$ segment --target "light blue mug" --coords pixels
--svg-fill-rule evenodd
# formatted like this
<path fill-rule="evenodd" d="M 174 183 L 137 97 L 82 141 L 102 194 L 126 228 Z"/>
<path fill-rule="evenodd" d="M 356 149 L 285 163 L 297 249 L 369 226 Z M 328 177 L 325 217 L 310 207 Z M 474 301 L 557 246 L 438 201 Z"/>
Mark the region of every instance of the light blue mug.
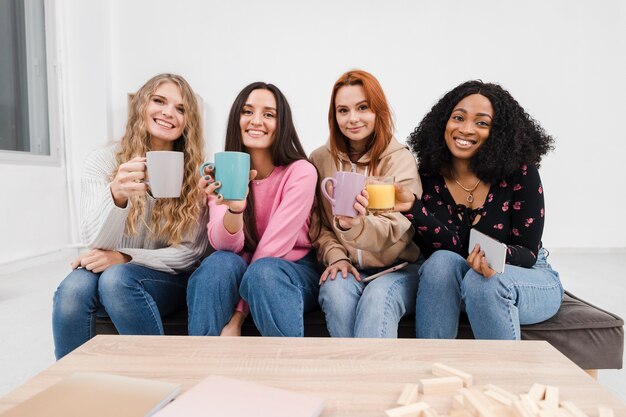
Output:
<path fill-rule="evenodd" d="M 208 166 L 215 168 L 214 176 L 215 180 L 221 183 L 221 187 L 216 190 L 222 196 L 224 200 L 245 200 L 249 181 L 250 161 L 250 154 L 243 152 L 226 151 L 224 152 L 219 152 L 215 154 L 215 163 L 209 162 L 204 163 L 200 168 L 200 172 L 202 176 L 206 175 L 204 169 Z"/>

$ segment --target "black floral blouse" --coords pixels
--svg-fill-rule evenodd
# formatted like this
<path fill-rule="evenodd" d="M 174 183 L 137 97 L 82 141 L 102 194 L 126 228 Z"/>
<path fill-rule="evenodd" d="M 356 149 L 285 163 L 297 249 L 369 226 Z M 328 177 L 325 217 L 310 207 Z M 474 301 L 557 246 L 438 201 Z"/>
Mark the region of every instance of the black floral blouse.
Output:
<path fill-rule="evenodd" d="M 411 210 L 403 214 L 412 222 L 415 229 L 414 240 L 427 258 L 438 249 L 446 249 L 468 257 L 469 231 L 473 227 L 508 246 L 506 263 L 513 265 L 529 268 L 535 264 L 538 252 L 542 245 L 541 240 L 545 216 L 543 190 L 539 173 L 536 167 L 523 165 L 520 170 L 510 177 L 491 185 L 488 195 L 483 206 L 473 210 L 461 204 L 456 204 L 446 185 L 443 176 L 421 175 L 423 190 L 422 198 L 417 200 Z M 481 217 L 475 225 L 471 225 L 479 214 Z"/>

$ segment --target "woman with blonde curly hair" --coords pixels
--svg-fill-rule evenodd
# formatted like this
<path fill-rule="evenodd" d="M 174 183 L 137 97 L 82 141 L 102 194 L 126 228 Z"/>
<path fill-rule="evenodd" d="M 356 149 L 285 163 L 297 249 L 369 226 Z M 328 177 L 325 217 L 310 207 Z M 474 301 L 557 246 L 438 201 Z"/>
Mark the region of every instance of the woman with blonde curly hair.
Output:
<path fill-rule="evenodd" d="M 96 315 L 109 315 L 120 334 L 164 334 L 161 317 L 185 308 L 186 285 L 189 274 L 203 256 L 208 246 L 207 235 L 201 231 L 206 221 L 201 194 L 197 187 L 199 176 L 197 167 L 202 163 L 204 145 L 199 109 L 194 92 L 183 77 L 171 74 L 161 74 L 152 78 L 133 95 L 129 105 L 128 119 L 124 135 L 119 143 L 92 153 L 87 159 L 82 177 L 81 210 L 81 229 L 84 240 L 91 249 L 71 263 L 73 270 L 58 287 L 53 300 L 53 329 L 56 357 L 61 358 L 94 336 Z M 181 151 L 184 156 L 184 174 L 181 194 L 179 198 L 155 199 L 146 180 L 146 151 Z"/>

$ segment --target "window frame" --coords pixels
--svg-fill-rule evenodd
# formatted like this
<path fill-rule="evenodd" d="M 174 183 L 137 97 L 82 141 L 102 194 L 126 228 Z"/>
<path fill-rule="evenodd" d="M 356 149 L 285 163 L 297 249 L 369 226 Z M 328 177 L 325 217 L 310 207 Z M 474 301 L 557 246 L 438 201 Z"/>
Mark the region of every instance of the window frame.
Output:
<path fill-rule="evenodd" d="M 8 164 L 47 165 L 60 166 L 62 159 L 63 107 L 62 97 L 60 93 L 62 85 L 62 74 L 60 60 L 61 55 L 58 28 L 62 27 L 60 23 L 60 6 L 58 0 L 44 0 L 44 12 L 46 63 L 48 122 L 48 133 L 49 155 L 36 154 L 31 152 L 7 150 L 0 150 L 0 165 Z"/>

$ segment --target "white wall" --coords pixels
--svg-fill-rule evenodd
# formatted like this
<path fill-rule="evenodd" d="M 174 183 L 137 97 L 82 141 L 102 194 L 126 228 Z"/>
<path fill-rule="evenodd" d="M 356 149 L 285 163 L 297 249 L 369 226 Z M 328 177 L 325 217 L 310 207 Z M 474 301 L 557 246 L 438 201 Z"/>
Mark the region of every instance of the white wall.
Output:
<path fill-rule="evenodd" d="M 22 164 L 9 164 L 0 162 L 0 189 L 2 194 L 0 206 L 0 263 L 56 251 L 67 246 L 70 240 L 69 222 L 67 214 L 68 210 L 67 195 L 65 184 L 65 171 L 63 167 L 58 165 L 48 166 L 30 166 Z"/>
<path fill-rule="evenodd" d="M 263 80 L 277 84 L 289 98 L 304 148 L 309 152 L 326 141 L 329 94 L 334 80 L 345 70 L 362 67 L 378 77 L 396 114 L 397 137 L 403 141 L 439 96 L 464 80 L 477 78 L 502 84 L 557 139 L 555 152 L 546 158 L 541 171 L 546 192 L 547 216 L 544 244 L 550 248 L 626 247 L 626 226 L 620 221 L 626 201 L 621 187 L 626 177 L 622 172 L 622 158 L 626 151 L 626 130 L 621 127 L 626 111 L 626 58 L 626 5 L 620 0 L 594 2 L 579 0 L 526 1 L 478 0 L 467 2 L 447 0 L 382 2 L 373 0 L 297 2 L 286 0 L 219 2 L 152 0 L 115 0 L 108 2 L 69 0 L 63 2 L 67 17 L 66 70 L 70 87 L 68 134 L 70 177 L 75 189 L 84 155 L 124 131 L 127 92 L 135 90 L 152 75 L 168 71 L 182 74 L 205 100 L 207 148 L 211 152 L 221 149 L 227 114 L 237 92 L 250 81 Z M 44 195 L 43 190 L 31 191 L 31 187 L 14 187 L 15 200 L 23 201 L 27 194 Z M 36 220 L 38 231 L 27 240 L 39 240 L 55 226 Z"/>
<path fill-rule="evenodd" d="M 298 130 L 308 153 L 327 139 L 327 116 L 330 88 L 341 73 L 352 68 L 366 69 L 378 77 L 396 114 L 397 137 L 403 141 L 439 96 L 464 80 L 476 78 L 501 83 L 556 139 L 556 151 L 546 158 L 541 171 L 546 191 L 547 218 L 544 244 L 549 247 L 626 247 L 626 226 L 618 221 L 626 201 L 620 186 L 626 177 L 622 172 L 622 158 L 626 151 L 626 130 L 618 127 L 625 114 L 626 81 L 626 6 L 619 0 L 597 2 L 564 0 L 500 1 L 336 1 L 296 2 L 287 0 L 220 2 L 180 1 L 173 4 L 166 0 L 134 1 L 115 0 L 111 16 L 113 77 L 112 92 L 115 106 L 114 131 L 118 137 L 123 129 L 125 92 L 137 87 L 155 72 L 170 71 L 182 73 L 205 100 L 208 111 L 207 139 L 213 150 L 221 147 L 228 110 L 238 91 L 249 82 L 260 80 L 276 83 L 287 96 L 293 108 Z"/>

